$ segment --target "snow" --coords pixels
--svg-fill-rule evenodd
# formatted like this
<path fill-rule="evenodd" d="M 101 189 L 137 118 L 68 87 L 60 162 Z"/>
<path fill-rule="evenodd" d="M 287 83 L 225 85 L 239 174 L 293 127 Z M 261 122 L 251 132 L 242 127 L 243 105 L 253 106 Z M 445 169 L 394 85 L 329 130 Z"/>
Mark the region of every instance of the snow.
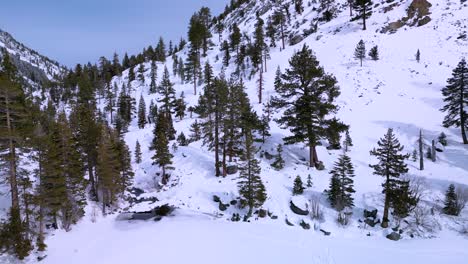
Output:
<path fill-rule="evenodd" d="M 92 263 L 108 264 L 133 263 L 227 263 L 322 263 L 372 263 L 377 261 L 381 263 L 465 263 L 468 256 L 466 249 L 466 239 L 457 235 L 447 234 L 436 239 L 394 242 L 381 237 L 360 235 L 359 237 L 345 233 L 337 234 L 333 233 L 330 237 L 325 237 L 321 233 L 269 222 L 249 223 L 235 223 L 224 221 L 215 221 L 209 217 L 182 211 L 175 216 L 158 222 L 151 221 L 143 222 L 115 222 L 114 217 L 99 219 L 97 223 L 82 223 L 68 233 L 58 233 L 48 241 L 49 247 L 46 259 L 41 262 L 45 264 L 67 263 L 71 264 Z M 440 246 L 449 243 L 451 247 Z"/>
<path fill-rule="evenodd" d="M 96 224 L 90 221 L 90 213 L 68 233 L 61 231 L 51 232 L 47 239 L 48 249 L 44 264 L 75 263 L 238 263 L 242 261 L 249 263 L 372 263 L 466 263 L 468 242 L 466 236 L 458 233 L 468 226 L 468 210 L 464 210 L 461 216 L 454 218 L 440 214 L 444 192 L 450 183 L 468 188 L 468 146 L 462 146 L 459 129 L 441 127 L 444 114 L 438 111 L 443 104 L 440 90 L 462 56 L 468 56 L 468 42 L 456 38 L 468 22 L 466 18 L 467 7 L 454 0 L 432 0 L 431 22 L 423 27 L 403 27 L 393 34 L 380 34 L 384 23 L 393 22 L 404 16 L 409 0 L 385 14 L 380 8 L 370 18 L 367 31 L 362 31 L 356 22 L 349 22 L 347 9 L 331 22 L 319 25 L 319 30 L 295 46 L 289 46 L 284 50 L 272 49 L 265 78 L 265 95 L 274 96 L 273 81 L 277 65 L 284 71 L 292 54 L 306 44 L 311 47 L 326 71 L 335 75 L 341 88 L 338 117 L 351 126 L 350 132 L 354 145 L 349 153 L 355 167 L 355 206 L 349 227 L 342 227 L 336 223 L 337 212 L 329 207 L 323 192 L 328 186 L 330 177 L 328 173 L 341 151 L 330 151 L 323 147 L 317 148 L 319 156 L 327 170 L 319 171 L 309 168 L 303 159 L 309 156 L 303 144 L 285 145 L 283 154 L 286 164 L 284 170 L 276 171 L 269 165 L 274 161 L 259 157 L 262 169 L 261 176 L 267 190 L 268 198 L 263 207 L 279 219 L 251 219 L 252 223 L 228 221 L 234 213 L 246 214 L 246 210 L 231 205 L 224 213 L 213 200 L 213 195 L 217 195 L 225 205 L 238 197 L 237 174 L 218 179 L 214 174 L 214 155 L 197 141 L 173 152 L 174 170 L 167 188 L 158 188 L 158 167 L 152 165 L 152 152 L 148 150 L 153 136 L 151 124 L 139 130 L 134 119 L 125 138 L 132 152 L 138 138 L 143 152 L 141 164 L 132 164 L 135 172 L 134 186 L 145 190 L 144 196 L 156 196 L 160 201 L 156 203 L 145 202 L 125 209 L 132 211 L 148 210 L 159 204 L 168 203 L 177 207 L 176 214 L 159 222 L 129 222 L 115 221 L 116 215 L 98 216 Z M 404 232 L 402 241 L 394 242 L 384 238 L 391 230 L 383 230 L 379 227 L 371 228 L 360 223 L 363 209 L 378 208 L 380 218 L 383 207 L 382 178 L 374 175 L 368 165 L 376 161 L 369 153 L 389 127 L 393 129 L 409 154 L 415 149 L 420 129 L 428 143 L 443 131 L 448 137 L 448 145 L 435 163 L 425 159 L 425 171 L 418 171 L 418 163 L 410 161 L 408 177 L 422 180 L 426 189 L 420 205 L 426 210 L 435 210 L 431 224 L 432 230 L 423 229 L 414 239 Z M 291 199 L 308 204 L 311 199 L 319 199 L 325 218 L 321 221 L 293 214 L 288 206 Z M 379 45 L 380 61 L 365 60 L 362 68 L 353 56 L 354 48 L 360 39 L 365 40 L 367 51 L 374 45 Z M 276 147 L 289 132 L 272 121 L 270 125 L 272 136 L 256 147 L 276 155 Z M 145 63 L 146 81 L 143 86 L 137 81 L 132 82 L 132 96 L 138 101 L 142 93 L 148 108 L 151 99 L 156 101 L 159 95 L 148 95 L 150 63 Z M 193 95 L 193 84 L 180 84 L 179 78 L 173 78 L 178 97 L 184 91 L 188 105 L 196 105 L 199 95 Z M 310 173 L 314 187 L 306 189 L 303 195 L 292 198 L 293 179 L 299 175 L 305 183 Z M 260 115 L 264 106 L 257 103 L 256 78 L 244 80 L 251 103 Z M 174 118 L 175 130 L 188 136 L 190 124 L 196 120 L 196 115 L 179 120 Z M 215 73 L 221 72 L 221 61 L 216 61 L 216 55 L 223 56 L 216 45 L 204 59 L 213 64 Z M 313 6 L 306 6 L 302 17 L 293 20 L 291 24 L 314 16 Z M 158 82 L 166 65 L 172 76 L 172 58 L 165 63 L 158 63 Z M 127 82 L 128 70 L 112 80 L 120 87 Z M 256 21 L 250 20 L 239 24 L 242 31 L 250 31 Z M 312 225 L 311 230 L 303 230 L 298 224 L 303 220 Z M 421 63 L 415 62 L 414 55 L 419 48 L 421 52 Z M 328 237 L 324 237 L 319 228 L 333 233 Z M 307 28 L 308 22 L 300 24 L 299 30 Z M 291 227 L 285 224 L 285 218 L 295 225 Z M 187 49 L 177 54 L 185 58 Z M 229 68 L 225 70 L 227 77 L 233 69 Z M 89 205 L 86 211 L 91 212 L 94 205 Z M 217 44 L 218 39 L 214 33 L 213 41 Z M 245 16 L 253 17 L 254 10 Z M 122 202 L 122 208 L 130 205 Z"/>

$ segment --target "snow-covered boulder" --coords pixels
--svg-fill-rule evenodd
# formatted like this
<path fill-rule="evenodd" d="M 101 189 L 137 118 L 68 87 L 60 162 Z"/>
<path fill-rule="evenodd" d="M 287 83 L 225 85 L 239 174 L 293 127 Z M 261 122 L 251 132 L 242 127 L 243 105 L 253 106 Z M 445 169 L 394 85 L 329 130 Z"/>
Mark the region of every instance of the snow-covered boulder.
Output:
<path fill-rule="evenodd" d="M 292 211 L 296 214 L 300 215 L 304 215 L 304 216 L 309 214 L 308 207 L 308 202 L 304 197 L 300 196 L 293 196 L 290 202 L 290 207 Z"/>

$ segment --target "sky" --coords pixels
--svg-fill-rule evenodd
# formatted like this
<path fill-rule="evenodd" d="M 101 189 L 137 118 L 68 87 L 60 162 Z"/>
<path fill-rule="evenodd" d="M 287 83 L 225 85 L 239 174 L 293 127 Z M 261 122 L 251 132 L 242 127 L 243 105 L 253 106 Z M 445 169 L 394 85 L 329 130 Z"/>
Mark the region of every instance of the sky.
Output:
<path fill-rule="evenodd" d="M 71 67 L 78 63 L 97 62 L 100 56 L 111 57 L 114 52 L 118 53 L 121 59 L 125 52 L 136 54 L 149 45 L 155 45 L 161 35 L 167 43 L 170 40 L 178 41 L 182 37 L 186 38 L 187 29 L 190 16 L 202 6 L 210 7 L 213 15 L 218 15 L 229 1 L 225 0 L 7 0 L 1 2 L 0 15 L 0 29 L 9 32 L 18 41 L 46 56 L 66 66 Z"/>

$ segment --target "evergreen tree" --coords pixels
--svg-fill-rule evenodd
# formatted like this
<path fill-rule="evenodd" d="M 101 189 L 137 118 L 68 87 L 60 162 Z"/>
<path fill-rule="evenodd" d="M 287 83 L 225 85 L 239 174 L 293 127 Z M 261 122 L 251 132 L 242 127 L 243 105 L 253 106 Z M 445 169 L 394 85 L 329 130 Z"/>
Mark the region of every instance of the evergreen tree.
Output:
<path fill-rule="evenodd" d="M 463 144 L 468 144 L 468 138 L 466 132 L 468 125 L 468 67 L 465 59 L 462 59 L 456 68 L 453 70 L 452 77 L 447 80 L 448 84 L 442 91 L 444 98 L 445 106 L 440 110 L 447 113 L 443 122 L 444 127 L 460 127 L 463 140 Z"/>
<path fill-rule="evenodd" d="M 102 125 L 102 135 L 98 147 L 97 155 L 96 174 L 98 181 L 99 196 L 102 204 L 102 211 L 104 215 L 106 212 L 106 208 L 112 204 L 115 201 L 117 192 L 118 192 L 116 182 L 120 175 L 119 169 L 119 165 L 118 154 L 113 150 L 113 146 L 111 137 L 111 133 L 110 129 L 106 125 Z"/>
<path fill-rule="evenodd" d="M 294 7 L 297 14 L 302 14 L 303 10 L 304 12 L 303 4 L 303 0 L 294 0 Z"/>
<path fill-rule="evenodd" d="M 181 120 L 185 117 L 186 105 L 185 101 L 184 100 L 184 93 L 182 92 L 179 99 L 176 100 L 175 105 L 175 116 L 177 117 Z"/>
<path fill-rule="evenodd" d="M 138 79 L 142 85 L 145 83 L 145 68 L 143 63 L 142 62 L 139 66 L 138 71 Z"/>
<path fill-rule="evenodd" d="M 228 68 L 231 57 L 230 53 L 229 46 L 228 42 L 226 40 L 222 43 L 221 47 L 221 51 L 223 51 L 223 66 Z"/>
<path fill-rule="evenodd" d="M 337 107 L 334 103 L 335 98 L 340 94 L 336 79 L 332 75 L 326 74 L 314 55 L 305 44 L 301 51 L 295 53 L 289 62 L 290 66 L 282 76 L 282 83 L 275 89 L 279 96 L 274 98 L 272 104 L 277 108 L 285 108 L 283 115 L 276 121 L 281 125 L 290 129 L 293 135 L 284 138 L 285 144 L 292 144 L 301 142 L 305 142 L 309 148 L 310 166 L 319 166 L 319 161 L 317 156 L 316 147 L 320 139 L 326 136 L 326 116 L 337 111 Z"/>
<path fill-rule="evenodd" d="M 341 148 L 340 141 L 341 133 L 348 130 L 349 126 L 344 124 L 335 117 L 325 122 L 326 129 L 325 134 L 326 132 L 326 138 L 328 139 L 329 145 L 326 149 L 339 149 Z"/>
<path fill-rule="evenodd" d="M 167 129 L 169 126 L 166 114 L 162 110 L 158 116 L 158 120 L 154 130 L 155 134 L 155 137 L 153 141 L 153 146 L 155 153 L 153 157 L 152 156 L 153 161 L 153 165 L 158 165 L 162 170 L 162 184 L 164 185 L 168 183 L 169 177 L 166 172 L 167 170 L 171 170 L 174 168 L 170 166 L 172 163 L 172 159 L 173 155 L 169 152 L 169 139 L 167 135 Z"/>
<path fill-rule="evenodd" d="M 277 147 L 277 155 L 275 157 L 275 161 L 270 165 L 277 170 L 280 170 L 284 168 L 285 162 L 282 157 L 283 148 L 282 144 L 279 144 Z"/>
<path fill-rule="evenodd" d="M 151 67 L 150 78 L 151 78 L 150 82 L 150 86 L 149 90 L 150 94 L 153 94 L 157 92 L 157 66 L 155 61 L 153 59 L 151 62 Z"/>
<path fill-rule="evenodd" d="M 354 56 L 356 59 L 360 60 L 360 64 L 362 68 L 362 63 L 366 55 L 366 49 L 365 44 L 363 40 L 360 40 L 355 49 Z"/>
<path fill-rule="evenodd" d="M 170 80 L 169 70 L 165 67 L 164 72 L 159 88 L 159 92 L 161 96 L 160 100 L 157 102 L 162 103 L 161 108 L 162 109 L 163 109 L 165 113 L 170 114 L 174 113 L 174 108 L 176 107 L 176 103 L 174 85 Z"/>
<path fill-rule="evenodd" d="M 455 189 L 455 186 L 452 184 L 451 183 L 446 192 L 445 197 L 443 212 L 445 214 L 450 215 L 457 216 L 461 213 L 458 207 L 458 196 Z"/>
<path fill-rule="evenodd" d="M 313 185 L 312 179 L 310 174 L 308 174 L 306 185 L 308 188 L 311 188 Z"/>
<path fill-rule="evenodd" d="M 420 57 L 421 53 L 420 55 L 420 50 L 418 49 L 415 55 L 415 58 L 418 63 L 420 62 Z"/>
<path fill-rule="evenodd" d="M 190 137 L 190 141 L 193 142 L 197 141 L 201 139 L 201 128 L 199 122 L 198 124 L 198 120 L 195 120 L 194 124 L 193 122 L 190 128 L 191 133 Z"/>
<path fill-rule="evenodd" d="M 372 60 L 376 61 L 379 60 L 379 55 L 378 46 L 376 45 L 377 46 L 373 46 L 370 50 L 368 55 L 370 56 Z"/>
<path fill-rule="evenodd" d="M 255 157 L 256 149 L 253 144 L 253 140 L 251 132 L 248 128 L 244 133 L 245 140 L 244 141 L 244 155 L 243 159 L 244 161 L 240 169 L 240 173 L 238 185 L 239 189 L 239 193 L 241 197 L 241 206 L 247 206 L 249 210 L 247 214 L 247 218 L 251 216 L 255 207 L 259 207 L 263 204 L 267 197 L 265 186 L 263 184 L 260 176 L 261 168 L 258 161 Z"/>
<path fill-rule="evenodd" d="M 157 45 L 155 51 L 155 58 L 154 58 L 156 61 L 165 62 L 166 58 L 166 50 L 164 40 L 162 37 L 160 37 Z"/>
<path fill-rule="evenodd" d="M 241 39 L 242 35 L 238 26 L 235 22 L 232 26 L 231 32 L 230 37 L 229 35 L 231 49 L 234 51 L 236 51 L 237 56 L 239 56 L 239 47 L 241 43 Z"/>
<path fill-rule="evenodd" d="M 301 177 L 299 175 L 295 178 L 294 182 L 293 191 L 293 195 L 298 195 L 303 194 L 304 189 Z"/>
<path fill-rule="evenodd" d="M 341 211 L 346 208 L 352 208 L 354 205 L 354 200 L 352 195 L 355 191 L 353 186 L 354 168 L 352 163 L 350 157 L 345 154 L 340 156 L 337 162 L 335 162 L 334 167 L 330 172 L 332 176 L 330 184 L 330 188 L 328 192 L 328 197 L 332 207 L 339 211 Z"/>
<path fill-rule="evenodd" d="M 179 146 L 186 146 L 188 145 L 188 141 L 184 133 L 182 131 L 177 138 L 177 143 L 178 141 Z"/>
<path fill-rule="evenodd" d="M 412 153 L 412 154 L 411 158 L 413 162 L 416 162 L 418 159 L 418 151 L 415 149 Z"/>
<path fill-rule="evenodd" d="M 352 140 L 349 133 L 349 130 L 346 130 L 345 135 L 345 139 L 343 143 L 344 147 L 344 151 L 347 152 L 349 151 L 349 148 L 353 146 Z"/>
<path fill-rule="evenodd" d="M 129 69 L 128 80 L 128 84 L 129 84 L 133 81 L 135 80 L 134 66 L 133 66 Z"/>
<path fill-rule="evenodd" d="M 402 154 L 401 152 L 404 148 L 393 133 L 393 129 L 390 128 L 384 137 L 378 141 L 378 148 L 371 151 L 370 154 L 374 156 L 379 160 L 378 164 L 369 166 L 374 169 L 374 174 L 385 177 L 385 181 L 382 185 L 385 196 L 384 214 L 381 226 L 384 228 L 388 227 L 389 218 L 389 209 L 393 202 L 399 198 L 396 196 L 399 184 L 403 181 L 399 179 L 400 175 L 407 173 L 408 169 L 405 160 L 410 156 L 407 154 Z"/>
<path fill-rule="evenodd" d="M 122 61 L 122 69 L 128 69 L 130 67 L 130 63 L 129 58 L 127 53 L 126 52 Z"/>
<path fill-rule="evenodd" d="M 143 97 L 141 94 L 138 108 L 138 114 L 137 112 L 138 118 L 138 126 L 140 129 L 144 128 L 147 123 L 147 121 L 146 116 L 147 118 L 146 111 L 146 105 Z"/>
<path fill-rule="evenodd" d="M 135 158 L 135 162 L 138 164 L 140 164 L 142 161 L 142 157 L 141 146 L 138 140 L 136 142 L 135 151 L 135 155 L 134 153 Z"/>
<path fill-rule="evenodd" d="M 363 30 L 366 30 L 366 21 L 372 14 L 372 7 L 373 3 L 372 0 L 354 0 L 353 5 L 353 9 L 356 10 L 357 14 L 352 20 L 357 20 L 362 19 L 363 23 Z"/>

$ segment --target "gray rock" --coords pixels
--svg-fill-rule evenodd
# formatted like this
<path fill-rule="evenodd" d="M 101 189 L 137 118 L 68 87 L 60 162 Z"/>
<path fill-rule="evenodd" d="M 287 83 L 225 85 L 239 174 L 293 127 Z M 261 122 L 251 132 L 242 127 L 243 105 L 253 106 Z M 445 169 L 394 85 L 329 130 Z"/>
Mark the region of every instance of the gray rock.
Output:
<path fill-rule="evenodd" d="M 393 241 L 397 241 L 401 239 L 401 235 L 400 234 L 396 232 L 394 232 L 390 233 L 390 234 L 386 236 L 386 238 Z"/>
<path fill-rule="evenodd" d="M 216 202 L 220 202 L 221 201 L 219 196 L 215 195 L 213 195 L 213 201 Z"/>
<path fill-rule="evenodd" d="M 294 224 L 293 224 L 286 218 L 285 220 L 286 224 L 290 226 L 294 226 Z"/>
<path fill-rule="evenodd" d="M 303 229 L 308 230 L 310 229 L 310 224 L 305 222 L 304 220 L 301 220 L 300 224 L 299 224 Z"/>
<path fill-rule="evenodd" d="M 219 209 L 220 211 L 224 211 L 227 210 L 227 209 L 229 205 L 230 204 L 225 204 L 221 202 L 219 202 Z"/>
<path fill-rule="evenodd" d="M 331 234 L 331 232 L 326 231 L 322 229 L 320 229 L 321 232 L 326 236 L 332 235 Z"/>
<path fill-rule="evenodd" d="M 231 166 L 227 166 L 226 171 L 227 174 L 230 175 L 234 174 L 238 172 L 238 166 L 236 165 L 229 165 Z"/>
<path fill-rule="evenodd" d="M 264 155 L 267 160 L 270 160 L 274 158 L 275 156 L 266 151 L 265 151 Z"/>
<path fill-rule="evenodd" d="M 308 210 L 304 210 L 295 205 L 291 200 L 290 202 L 290 208 L 294 213 L 299 215 L 303 215 L 305 216 L 309 214 L 309 211 Z"/>

